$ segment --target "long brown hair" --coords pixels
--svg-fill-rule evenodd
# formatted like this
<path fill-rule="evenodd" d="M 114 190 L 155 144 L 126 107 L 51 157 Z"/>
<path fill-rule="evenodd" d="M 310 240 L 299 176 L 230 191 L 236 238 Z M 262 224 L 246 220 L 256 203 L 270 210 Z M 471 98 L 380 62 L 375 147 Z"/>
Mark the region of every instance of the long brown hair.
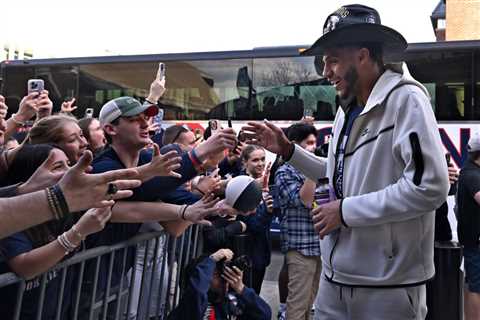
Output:
<path fill-rule="evenodd" d="M 51 143 L 59 143 L 63 139 L 63 135 L 64 125 L 71 122 L 77 124 L 78 124 L 77 119 L 71 116 L 66 115 L 62 114 L 55 115 L 43 118 L 34 124 L 30 131 L 26 140 L 27 142 L 32 144 Z"/>
<path fill-rule="evenodd" d="M 252 144 L 245 146 L 242 151 L 241 156 L 240 156 L 243 163 L 249 159 L 251 153 L 257 150 L 263 150 L 264 152 L 264 148 L 260 146 L 256 145 L 250 145 Z"/>

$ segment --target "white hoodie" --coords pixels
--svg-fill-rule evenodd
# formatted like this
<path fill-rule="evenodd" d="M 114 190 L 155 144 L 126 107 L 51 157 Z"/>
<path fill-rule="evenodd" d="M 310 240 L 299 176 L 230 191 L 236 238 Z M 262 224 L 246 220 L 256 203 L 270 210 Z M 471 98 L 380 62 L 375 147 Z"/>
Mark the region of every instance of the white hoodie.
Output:
<path fill-rule="evenodd" d="M 373 287 L 403 286 L 423 283 L 434 276 L 433 254 L 434 240 L 434 211 L 446 200 L 449 187 L 447 167 L 437 125 L 426 89 L 408 75 L 386 70 L 377 81 L 361 114 L 354 120 L 345 150 L 343 178 L 343 190 L 342 215 L 346 225 L 326 236 L 321 243 L 322 258 L 325 275 L 330 281 L 350 286 Z M 329 157 L 326 161 L 296 147 L 290 163 L 310 178 L 315 180 L 326 175 L 333 181 L 338 139 L 345 121 L 345 113 L 340 107 L 334 120 L 333 137 L 329 147 Z"/>

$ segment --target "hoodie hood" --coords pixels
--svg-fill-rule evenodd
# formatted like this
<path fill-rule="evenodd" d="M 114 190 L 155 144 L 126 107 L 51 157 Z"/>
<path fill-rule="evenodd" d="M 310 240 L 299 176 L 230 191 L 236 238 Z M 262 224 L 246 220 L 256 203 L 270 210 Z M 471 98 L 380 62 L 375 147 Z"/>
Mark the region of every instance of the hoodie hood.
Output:
<path fill-rule="evenodd" d="M 397 87 L 405 85 L 413 85 L 419 87 L 426 96 L 430 99 L 429 93 L 425 87 L 411 76 L 405 63 L 400 63 L 396 64 L 389 64 L 385 65 L 386 69 L 385 71 L 376 82 L 368 99 L 365 107 L 361 114 L 363 114 L 369 111 L 376 106 L 383 105 L 391 92 Z"/>

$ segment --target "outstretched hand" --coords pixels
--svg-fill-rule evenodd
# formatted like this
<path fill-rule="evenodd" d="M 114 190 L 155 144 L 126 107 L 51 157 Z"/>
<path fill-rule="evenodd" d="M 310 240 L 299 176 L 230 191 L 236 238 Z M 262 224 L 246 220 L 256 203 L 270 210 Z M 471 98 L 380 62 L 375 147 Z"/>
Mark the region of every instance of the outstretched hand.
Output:
<path fill-rule="evenodd" d="M 219 201 L 221 201 L 212 194 L 207 194 L 199 200 L 192 205 L 187 207 L 184 216 L 185 220 L 189 221 L 193 223 L 198 224 L 210 226 L 211 222 L 205 219 L 208 216 L 215 214 L 217 210 L 216 206 Z"/>
<path fill-rule="evenodd" d="M 134 193 L 130 189 L 138 187 L 141 183 L 137 178 L 139 173 L 134 169 L 127 169 L 115 170 L 99 174 L 87 174 L 91 169 L 90 165 L 93 158 L 91 151 L 86 151 L 79 160 L 76 165 L 69 169 L 58 183 L 65 197 L 70 212 L 75 212 L 96 207 L 101 207 L 112 206 L 115 200 L 125 198 L 130 196 Z M 107 193 L 110 183 L 115 184 L 117 191 L 114 193 Z"/>
<path fill-rule="evenodd" d="M 262 147 L 273 153 L 286 157 L 291 153 L 293 147 L 293 143 L 289 141 L 282 129 L 276 126 L 269 121 L 265 120 L 264 122 L 248 122 L 242 129 L 246 138 L 246 143 L 250 144 L 254 144 Z"/>

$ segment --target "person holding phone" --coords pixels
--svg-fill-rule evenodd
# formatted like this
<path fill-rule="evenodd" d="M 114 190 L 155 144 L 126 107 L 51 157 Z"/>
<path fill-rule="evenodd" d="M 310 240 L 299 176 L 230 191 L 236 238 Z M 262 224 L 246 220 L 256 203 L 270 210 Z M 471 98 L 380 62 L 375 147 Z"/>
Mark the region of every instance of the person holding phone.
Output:
<path fill-rule="evenodd" d="M 151 139 L 154 143 L 158 144 L 161 148 L 163 145 L 163 138 L 164 130 L 161 125 L 163 120 L 164 113 L 163 109 L 158 107 L 158 102 L 161 97 L 162 97 L 166 90 L 166 67 L 164 63 L 160 63 L 157 71 L 156 76 L 150 86 L 149 94 L 145 100 L 146 102 L 157 106 L 158 108 L 158 113 L 152 117 L 149 130 L 153 132 Z"/>
<path fill-rule="evenodd" d="M 51 115 L 53 107 L 53 102 L 50 100 L 48 91 L 43 89 L 42 91 L 33 91 L 29 92 L 26 96 L 22 98 L 17 113 L 13 113 L 9 119 L 7 120 L 5 133 L 4 136 L 6 140 L 18 131 L 18 129 L 25 128 L 28 124 L 28 122 L 36 116 L 42 118 Z"/>

